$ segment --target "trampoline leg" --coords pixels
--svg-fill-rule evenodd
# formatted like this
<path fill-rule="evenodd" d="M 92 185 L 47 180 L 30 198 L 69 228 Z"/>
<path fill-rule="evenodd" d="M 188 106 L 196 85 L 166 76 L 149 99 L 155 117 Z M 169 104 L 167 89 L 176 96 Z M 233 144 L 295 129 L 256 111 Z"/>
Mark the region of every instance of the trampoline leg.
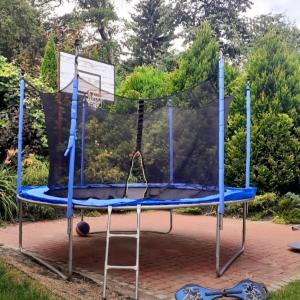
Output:
<path fill-rule="evenodd" d="M 68 218 L 68 255 L 68 280 L 71 280 L 73 271 L 73 217 L 69 217 L 71 218 Z"/>
<path fill-rule="evenodd" d="M 153 233 L 164 234 L 168 234 L 172 231 L 173 227 L 173 211 L 171 208 L 169 211 L 170 215 L 169 213 L 169 227 L 167 231 L 162 231 L 146 230 L 141 230 L 141 232 L 146 233 Z"/>
<path fill-rule="evenodd" d="M 23 226 L 23 208 L 22 201 L 23 200 L 19 199 L 18 206 L 18 211 L 19 219 L 18 217 L 19 223 L 19 249 L 22 250 L 23 233 L 23 229 L 22 224 Z"/>
<path fill-rule="evenodd" d="M 223 228 L 223 216 L 217 212 L 217 217 L 216 234 L 216 271 L 218 275 L 220 271 L 220 253 L 221 235 L 221 231 Z"/>
<path fill-rule="evenodd" d="M 242 235 L 242 239 L 241 246 L 239 250 L 221 267 L 220 259 L 221 249 L 221 231 L 223 228 L 223 215 L 219 214 L 217 216 L 217 222 L 216 243 L 216 272 L 218 277 L 222 276 L 225 272 L 236 259 L 243 253 L 245 248 L 246 230 L 246 222 L 248 203 L 244 201 L 243 206 L 243 220 Z"/>
<path fill-rule="evenodd" d="M 84 221 L 84 211 L 85 210 L 81 209 L 81 221 Z"/>
<path fill-rule="evenodd" d="M 106 299 L 106 293 L 107 277 L 107 273 L 108 267 L 107 269 L 108 261 L 109 241 L 110 241 L 109 237 L 110 233 L 111 219 L 112 208 L 110 205 L 108 208 L 108 215 L 107 226 L 106 247 L 105 254 L 104 271 L 103 289 L 103 294 L 102 299 Z"/>
<path fill-rule="evenodd" d="M 21 253 L 25 255 L 31 259 L 44 266 L 53 272 L 57 274 L 65 280 L 69 279 L 71 278 L 70 274 L 72 274 L 72 228 L 71 231 L 71 236 L 69 234 L 69 224 L 72 224 L 72 219 L 71 222 L 68 218 L 68 235 L 69 239 L 68 242 L 69 250 L 71 250 L 71 257 L 69 254 L 69 262 L 71 261 L 71 264 L 69 263 L 69 275 L 67 276 L 55 267 L 50 264 L 43 259 L 37 256 L 33 253 L 24 249 L 22 244 L 23 238 L 23 230 L 22 226 L 23 222 L 23 206 L 22 201 L 23 200 L 19 199 L 18 207 L 19 223 L 19 249 Z"/>
<path fill-rule="evenodd" d="M 170 234 L 173 229 L 173 211 L 171 208 L 169 211 L 169 227 L 167 231 L 163 231 L 147 230 L 141 230 L 140 232 L 144 233 L 148 233 L 165 234 Z M 90 234 L 96 234 L 107 233 L 107 231 L 97 231 L 93 232 L 88 233 Z M 126 232 L 124 231 L 123 231 L 121 232 Z"/>
<path fill-rule="evenodd" d="M 171 208 L 169 212 L 170 212 L 170 224 L 169 222 L 170 226 L 169 224 L 169 230 L 166 232 L 164 233 L 166 234 L 170 233 L 172 231 L 173 227 L 173 211 Z"/>

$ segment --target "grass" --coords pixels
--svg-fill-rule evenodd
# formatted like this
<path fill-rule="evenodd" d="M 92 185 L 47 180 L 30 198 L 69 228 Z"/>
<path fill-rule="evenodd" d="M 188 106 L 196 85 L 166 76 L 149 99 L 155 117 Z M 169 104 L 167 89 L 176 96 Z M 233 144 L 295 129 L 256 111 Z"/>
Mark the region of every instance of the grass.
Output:
<path fill-rule="evenodd" d="M 46 288 L 42 287 L 36 282 L 28 278 L 28 276 L 9 265 L 1 261 L 0 262 L 0 300 L 46 300 L 58 300 L 61 299 L 51 294 Z"/>
<path fill-rule="evenodd" d="M 281 289 L 278 291 L 271 293 L 270 298 L 269 296 L 268 300 L 295 300 L 300 299 L 300 280 L 298 280 L 288 284 L 285 288 Z"/>

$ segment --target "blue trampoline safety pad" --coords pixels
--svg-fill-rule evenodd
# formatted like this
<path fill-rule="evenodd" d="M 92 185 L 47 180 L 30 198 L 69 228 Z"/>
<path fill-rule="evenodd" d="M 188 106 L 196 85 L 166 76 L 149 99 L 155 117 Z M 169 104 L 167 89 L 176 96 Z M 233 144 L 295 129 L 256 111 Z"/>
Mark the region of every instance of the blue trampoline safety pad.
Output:
<path fill-rule="evenodd" d="M 85 199 L 78 199 L 74 198 L 72 201 L 74 207 L 100 208 L 105 208 L 109 206 L 126 208 L 127 207 L 133 207 L 139 205 L 147 207 L 152 207 L 154 208 L 166 206 L 196 206 L 197 204 L 202 205 L 216 205 L 219 201 L 219 194 L 211 192 L 210 194 L 202 197 L 195 198 L 169 199 L 158 199 L 154 197 L 148 198 L 133 199 L 131 198 L 119 198 L 102 199 L 90 197 Z M 67 197 L 60 197 L 50 194 L 48 186 L 31 186 L 29 187 L 23 187 L 18 197 L 23 200 L 47 205 L 58 205 L 67 206 L 68 201 Z M 249 201 L 255 197 L 256 193 L 256 188 L 252 187 L 248 188 L 231 188 L 227 187 L 225 190 L 225 196 L 224 198 L 225 202 L 230 202 Z M 95 189 L 108 189 L 120 188 L 120 185 L 114 184 L 109 185 L 93 185 L 76 187 L 76 189 L 89 189 L 89 191 Z M 171 187 L 176 190 L 189 189 L 197 189 L 197 185 L 176 184 Z M 59 191 L 60 187 L 54 188 Z"/>

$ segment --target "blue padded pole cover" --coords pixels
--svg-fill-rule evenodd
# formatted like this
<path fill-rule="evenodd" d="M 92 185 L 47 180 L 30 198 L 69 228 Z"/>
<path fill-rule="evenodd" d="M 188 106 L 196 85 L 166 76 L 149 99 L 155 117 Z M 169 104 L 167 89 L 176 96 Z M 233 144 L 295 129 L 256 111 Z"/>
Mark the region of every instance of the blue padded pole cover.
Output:
<path fill-rule="evenodd" d="M 22 141 L 23 127 L 24 107 L 24 96 L 25 84 L 24 79 L 21 79 L 20 84 L 20 104 L 19 113 L 18 142 L 18 158 L 17 177 L 17 193 L 18 195 L 21 191 L 22 183 Z"/>
<path fill-rule="evenodd" d="M 85 132 L 86 114 L 86 100 L 84 96 L 82 104 L 82 123 L 81 140 L 81 167 L 80 180 L 80 184 L 83 185 L 84 183 L 84 169 L 85 151 Z"/>
<path fill-rule="evenodd" d="M 174 178 L 174 163 L 173 144 L 173 111 L 172 102 L 172 98 L 170 98 L 168 103 L 169 109 L 168 108 L 169 122 L 169 183 L 173 184 Z"/>
<path fill-rule="evenodd" d="M 68 194 L 67 215 L 69 220 L 73 215 L 73 192 L 74 182 L 75 160 L 76 139 L 77 119 L 77 113 L 78 91 L 78 66 L 79 50 L 80 42 L 79 38 L 76 38 L 75 43 L 75 69 L 73 83 L 72 103 L 71 106 L 71 119 L 70 134 L 67 149 L 65 152 L 65 156 L 70 156 L 69 161 L 69 171 L 68 190 Z"/>
<path fill-rule="evenodd" d="M 71 109 L 71 122 L 70 133 L 67 150 L 65 152 L 65 156 L 66 156 L 70 155 L 69 162 L 69 170 L 68 191 L 68 195 L 67 216 L 69 218 L 71 218 L 73 214 L 73 204 L 72 206 L 73 198 L 74 175 L 75 163 L 75 155 L 76 143 L 77 109 L 78 86 L 78 80 L 74 78 L 73 83 L 73 91 Z"/>
<path fill-rule="evenodd" d="M 248 78 L 246 86 L 246 188 L 249 188 L 250 186 L 250 161 L 251 141 L 251 107 L 250 88 L 250 81 Z"/>
<path fill-rule="evenodd" d="M 222 52 L 221 53 L 221 54 L 219 62 L 219 212 L 220 214 L 224 214 L 224 60 Z"/>

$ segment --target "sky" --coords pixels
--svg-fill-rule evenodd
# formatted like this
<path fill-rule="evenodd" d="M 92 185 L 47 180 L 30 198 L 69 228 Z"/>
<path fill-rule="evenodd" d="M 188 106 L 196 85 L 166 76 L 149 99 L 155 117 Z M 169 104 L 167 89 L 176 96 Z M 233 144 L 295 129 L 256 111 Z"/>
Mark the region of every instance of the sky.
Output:
<path fill-rule="evenodd" d="M 292 22 L 296 22 L 295 23 L 300 29 L 300 4 L 298 0 L 252 0 L 254 4 L 252 8 L 249 12 L 248 15 L 251 17 L 262 14 L 271 13 L 269 12 L 276 13 L 285 13 Z"/>
<path fill-rule="evenodd" d="M 299 0 L 252 0 L 253 4 L 252 9 L 246 14 L 250 17 L 253 17 L 257 15 L 271 13 L 269 12 L 276 13 L 285 13 L 291 21 L 296 23 L 300 29 L 300 4 Z M 119 17 L 128 19 L 133 8 L 135 3 L 139 0 L 129 0 L 131 1 L 123 0 L 113 0 L 117 9 L 117 14 L 118 12 Z M 65 13 L 72 10 L 73 5 L 69 3 L 65 3 L 59 10 Z"/>

